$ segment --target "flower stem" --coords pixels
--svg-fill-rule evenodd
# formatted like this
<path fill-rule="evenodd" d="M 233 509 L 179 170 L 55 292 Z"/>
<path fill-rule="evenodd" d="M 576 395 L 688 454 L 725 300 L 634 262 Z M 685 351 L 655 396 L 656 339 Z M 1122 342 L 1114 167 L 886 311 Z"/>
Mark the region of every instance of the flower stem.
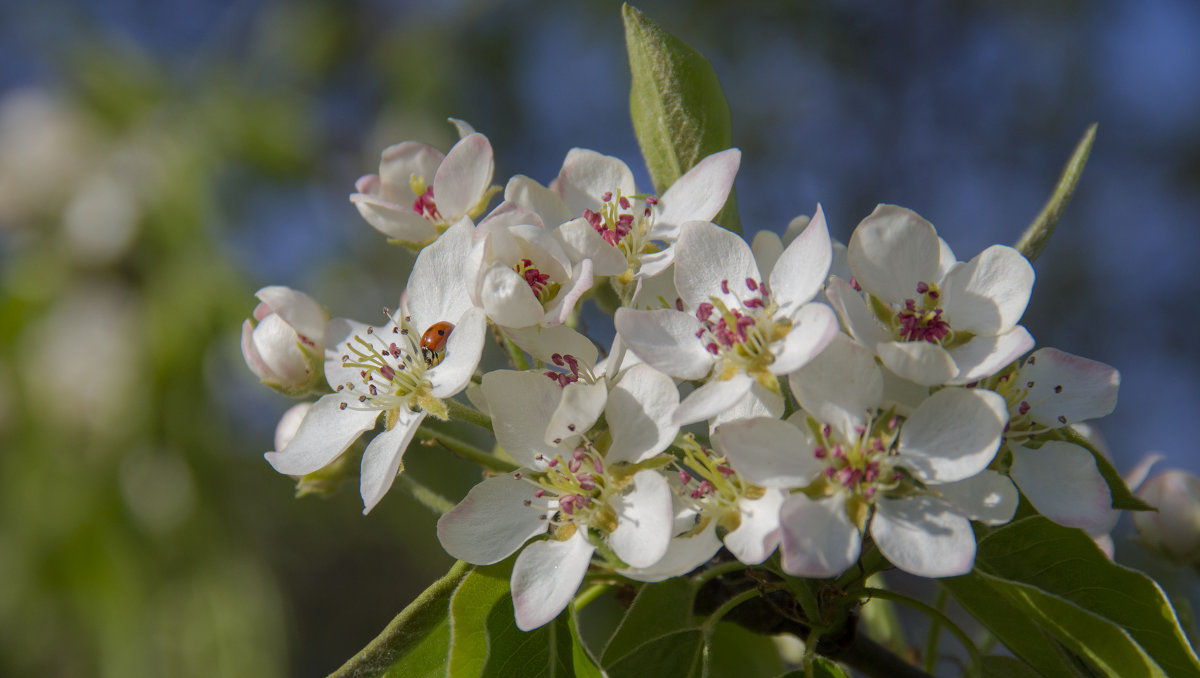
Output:
<path fill-rule="evenodd" d="M 455 504 L 412 478 L 408 473 L 401 473 L 397 478 L 397 483 L 404 487 L 419 503 L 439 515 L 447 513 L 454 508 Z"/>
<path fill-rule="evenodd" d="M 516 464 L 500 459 L 491 454 L 480 449 L 471 444 L 444 433 L 423 428 L 419 430 L 418 434 L 423 444 L 430 445 L 439 444 L 454 453 L 489 469 L 505 473 L 511 472 L 519 468 Z"/>
<path fill-rule="evenodd" d="M 734 595 L 718 607 L 705 621 L 702 627 L 706 638 L 710 636 L 715 628 L 716 624 L 727 614 L 739 605 L 760 595 L 760 591 L 755 587 Z"/>
<path fill-rule="evenodd" d="M 444 401 L 447 405 L 449 413 L 453 418 L 462 420 L 492 431 L 492 424 L 490 416 L 452 398 L 450 398 Z"/>
<path fill-rule="evenodd" d="M 893 601 L 915 609 L 938 621 L 957 637 L 971 657 L 972 669 L 970 675 L 978 677 L 982 674 L 982 658 L 978 649 L 967 634 L 944 614 L 938 610 L 924 603 L 900 594 L 885 589 L 870 587 L 863 588 L 863 593 L 869 596 Z"/>
<path fill-rule="evenodd" d="M 575 597 L 574 604 L 576 611 L 581 610 L 600 596 L 613 587 L 608 584 L 593 584 Z"/>
<path fill-rule="evenodd" d="M 715 578 L 730 572 L 746 569 L 747 566 L 739 561 L 733 560 L 716 565 L 705 570 L 694 576 L 691 581 L 693 588 L 697 590 L 708 581 Z"/>
<path fill-rule="evenodd" d="M 941 628 L 941 623 L 939 619 L 935 617 L 931 621 L 925 652 L 925 657 L 924 668 L 927 673 L 933 673 L 936 663 L 936 658 L 940 632 Z M 939 591 L 935 602 L 935 606 L 938 611 L 944 613 L 944 610 L 948 595 L 948 589 L 941 587 Z"/>

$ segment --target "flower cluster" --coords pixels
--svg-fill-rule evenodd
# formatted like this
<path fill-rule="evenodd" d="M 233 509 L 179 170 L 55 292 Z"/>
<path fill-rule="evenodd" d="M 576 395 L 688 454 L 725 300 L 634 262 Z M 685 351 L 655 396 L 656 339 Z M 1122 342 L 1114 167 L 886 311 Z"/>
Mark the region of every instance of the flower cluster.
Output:
<path fill-rule="evenodd" d="M 489 425 L 510 472 L 487 477 L 438 522 L 438 537 L 451 556 L 485 565 L 516 555 L 511 584 L 518 626 L 530 630 L 552 620 L 569 604 L 590 569 L 648 582 L 682 575 L 707 562 L 723 547 L 745 564 L 760 564 L 778 552 L 783 573 L 805 577 L 832 578 L 850 570 L 870 548 L 904 571 L 932 578 L 970 572 L 976 547 L 972 521 L 994 526 L 1012 520 L 1021 496 L 1050 519 L 1102 536 L 1112 525 L 1111 491 L 1076 426 L 1114 408 L 1120 376 L 1109 366 L 1035 344 L 1020 322 L 1034 283 L 1034 269 L 1018 250 L 997 244 L 962 262 L 930 224 L 909 209 L 883 204 L 859 224 L 845 247 L 832 242 L 822 209 L 792 223 L 786 244 L 768 233 L 750 243 L 712 222 L 726 201 L 741 158 L 736 149 L 709 155 L 658 196 L 640 192 L 622 160 L 575 148 L 547 187 L 521 175 L 509 180 L 495 208 L 491 143 L 457 120 L 462 139 L 447 154 L 409 141 L 385 150 L 378 175 L 363 177 L 351 199 L 373 228 L 419 251 L 399 309 L 380 327 L 328 316 L 307 297 L 267 287 L 243 342 L 248 364 L 264 381 L 289 394 L 324 392 L 266 458 L 279 472 L 299 477 L 333 465 L 368 431 L 375 433 L 362 453 L 360 487 L 366 511 L 377 505 L 401 470 L 403 453 L 428 414 L 443 420 L 470 407 L 453 397 L 466 390 L 476 419 Z M 576 330 L 584 302 L 604 296 L 617 336 L 602 360 L 595 341 Z M 513 370 L 480 371 L 488 327 L 513 358 Z M 323 382 L 306 357 L 323 355 Z"/>

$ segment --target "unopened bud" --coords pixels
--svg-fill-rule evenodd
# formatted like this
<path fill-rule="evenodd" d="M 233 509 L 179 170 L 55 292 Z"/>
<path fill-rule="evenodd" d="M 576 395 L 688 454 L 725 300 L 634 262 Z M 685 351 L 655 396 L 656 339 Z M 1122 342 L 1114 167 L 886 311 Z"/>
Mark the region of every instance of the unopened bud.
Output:
<path fill-rule="evenodd" d="M 1184 471 L 1172 469 L 1154 476 L 1145 483 L 1138 492 L 1138 496 L 1147 503 L 1157 508 L 1158 512 L 1145 511 L 1134 513 L 1133 520 L 1143 543 L 1150 550 L 1177 564 L 1200 564 L 1200 478 Z"/>
<path fill-rule="evenodd" d="M 263 383 L 284 394 L 295 397 L 328 391 L 323 371 L 324 329 L 330 315 L 308 295 L 282 286 L 270 286 L 259 290 L 256 296 L 262 301 L 255 310 L 253 320 L 244 321 L 241 345 L 246 364 Z"/>

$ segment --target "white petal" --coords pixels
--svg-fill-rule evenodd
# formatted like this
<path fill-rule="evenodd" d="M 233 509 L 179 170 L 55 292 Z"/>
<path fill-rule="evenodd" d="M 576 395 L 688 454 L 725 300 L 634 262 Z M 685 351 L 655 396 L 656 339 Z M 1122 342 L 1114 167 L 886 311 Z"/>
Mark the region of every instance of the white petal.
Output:
<path fill-rule="evenodd" d="M 464 215 L 479 202 L 490 185 L 494 169 L 493 151 L 489 141 L 484 135 L 475 133 L 462 138 L 451 149 L 438 169 L 433 182 L 435 202 L 444 218 L 456 220 Z"/>
<path fill-rule="evenodd" d="M 554 232 L 571 261 L 592 260 L 594 274 L 604 276 L 618 275 L 624 272 L 629 264 L 621 251 L 606 242 L 585 219 L 579 218 L 561 224 Z"/>
<path fill-rule="evenodd" d="M 409 141 L 399 143 L 388 147 L 382 151 L 379 180 L 387 190 L 381 196 L 388 200 L 411 206 L 417 197 L 410 188 L 410 178 L 415 175 L 430 184 L 445 156 L 438 150 L 425 144 Z"/>
<path fill-rule="evenodd" d="M 802 367 L 816 356 L 840 333 L 836 316 L 831 308 L 821 303 L 808 303 L 800 307 L 792 318 L 793 325 L 787 335 L 769 347 L 775 358 L 768 368 L 772 374 L 781 375 L 786 374 Z"/>
<path fill-rule="evenodd" d="M 829 578 L 843 573 L 856 562 L 861 552 L 861 536 L 847 515 L 843 498 L 840 494 L 820 500 L 813 500 L 802 494 L 792 494 L 783 505 L 780 513 L 782 569 L 790 575 L 814 578 Z"/>
<path fill-rule="evenodd" d="M 625 163 L 617 158 L 600 154 L 589 149 L 573 148 L 568 152 L 559 175 L 551 187 L 559 193 L 572 216 L 581 216 L 584 209 L 599 210 L 601 194 L 610 191 L 627 196 L 635 195 L 636 191 L 633 174 Z"/>
<path fill-rule="evenodd" d="M 740 399 L 708 419 L 710 434 L 719 426 L 741 419 L 764 417 L 777 419 L 781 417 L 785 409 L 783 398 L 780 394 L 765 387 L 755 379 L 749 389 Z"/>
<path fill-rule="evenodd" d="M 908 298 L 915 298 L 918 283 L 932 283 L 937 281 L 939 254 L 939 242 L 934 226 L 910 210 L 892 205 L 878 205 L 874 212 L 860 223 L 852 235 L 848 248 L 850 266 L 857 281 L 864 290 L 889 303 L 901 303 Z"/>
<path fill-rule="evenodd" d="M 1102 532 L 1107 528 L 1112 511 L 1110 489 L 1098 469 L 1091 453 L 1082 447 L 1062 441 L 1047 441 L 1038 449 L 1012 445 L 1013 461 L 1010 474 L 1023 493 L 1041 514 L 1065 526 L 1081 528 L 1089 532 Z"/>
<path fill-rule="evenodd" d="M 738 149 L 730 149 L 707 156 L 674 182 L 660 198 L 659 204 L 661 211 L 656 220 L 668 223 L 680 223 L 693 220 L 709 221 L 717 215 L 725 203 L 740 164 L 741 154 Z"/>
<path fill-rule="evenodd" d="M 850 335 L 867 346 L 872 346 L 889 340 L 890 336 L 868 308 L 862 295 L 845 280 L 839 277 L 831 277 L 824 293 L 827 299 Z"/>
<path fill-rule="evenodd" d="M 1024 327 L 1019 325 L 998 336 L 977 335 L 963 345 L 950 349 L 949 353 L 959 370 L 957 376 L 946 382 L 952 384 L 965 384 L 991 376 L 1015 360 L 1034 346 L 1034 340 Z"/>
<path fill-rule="evenodd" d="M 979 335 L 994 335 L 1009 331 L 1018 323 L 1027 306 L 1034 281 L 1034 271 L 1028 260 L 1015 249 L 1001 245 L 992 245 L 967 263 L 950 270 L 942 287 L 945 313 L 955 329 L 969 331 Z"/>
<path fill-rule="evenodd" d="M 482 309 L 470 307 L 459 318 L 447 341 L 445 352 L 442 362 L 427 372 L 425 376 L 431 385 L 431 395 L 436 398 L 446 398 L 458 393 L 466 387 L 479 363 L 487 330 L 487 323 Z"/>
<path fill-rule="evenodd" d="M 784 248 L 780 236 L 769 230 L 760 230 L 751 241 L 750 246 L 761 273 L 769 279 L 776 263 L 783 252 Z"/>
<path fill-rule="evenodd" d="M 314 402 L 301 402 L 294 405 L 284 412 L 276 426 L 274 441 L 276 451 L 284 449 L 294 437 L 305 417 L 313 406 Z"/>
<path fill-rule="evenodd" d="M 1108 365 L 1051 348 L 1045 348 L 1032 353 L 1019 372 L 1022 384 L 1031 384 L 1025 401 L 1031 405 L 1030 416 L 1039 424 L 1055 427 L 1080 422 L 1108 415 L 1115 408 L 1120 381 L 1119 372 Z"/>
<path fill-rule="evenodd" d="M 976 550 L 975 538 L 968 519 L 960 515 L 948 504 L 927 495 L 894 500 L 883 497 L 876 502 L 876 511 L 871 524 L 871 534 L 881 552 L 892 564 L 909 573 L 932 578 L 964 575 L 972 569 Z"/>
<path fill-rule="evenodd" d="M 745 373 L 738 373 L 729 379 L 709 381 L 691 393 L 680 403 L 672 418 L 673 423 L 681 426 L 709 419 L 735 404 L 751 389 L 754 379 Z"/>
<path fill-rule="evenodd" d="M 609 534 L 608 541 L 615 554 L 631 567 L 649 567 L 658 561 L 666 553 L 672 534 L 674 520 L 671 492 L 666 480 L 657 470 L 641 470 L 633 476 L 633 489 L 614 498 L 610 503 L 617 515 L 617 528 Z"/>
<path fill-rule="evenodd" d="M 425 415 L 424 411 L 413 411 L 406 408 L 400 408 L 393 428 L 380 434 L 367 446 L 362 459 L 360 473 L 360 493 L 364 503 L 363 513 L 367 514 L 381 500 L 393 483 L 401 465 L 402 457 Z"/>
<path fill-rule="evenodd" d="M 732 422 L 721 425 L 712 437 L 713 441 L 743 478 L 759 486 L 770 488 L 794 488 L 806 486 L 825 466 L 813 456 L 814 442 L 811 433 L 787 422 L 769 418 L 757 418 Z"/>
<path fill-rule="evenodd" d="M 247 365 L 260 380 L 273 377 L 271 369 L 258 351 L 253 337 L 255 325 L 248 319 L 243 322 L 241 338 L 241 347 L 244 359 Z"/>
<path fill-rule="evenodd" d="M 952 505 L 968 518 L 990 525 L 999 525 L 1011 521 L 1019 502 L 1019 493 L 1009 478 L 995 471 L 986 470 L 981 473 L 961 481 L 938 485 L 933 488 L 942 495 L 942 499 Z"/>
<path fill-rule="evenodd" d="M 838 333 L 821 354 L 789 377 L 789 384 L 801 407 L 820 421 L 831 424 L 844 433 L 850 434 L 856 426 L 865 425 L 869 416 L 873 415 L 883 396 L 883 375 L 870 350 L 846 336 Z"/>
<path fill-rule="evenodd" d="M 570 213 L 558 194 L 526 176 L 516 175 L 509 179 L 504 192 L 504 201 L 516 203 L 538 215 L 544 224 L 559 224 L 567 222 L 580 215 Z"/>
<path fill-rule="evenodd" d="M 591 367 L 595 365 L 598 355 L 597 347 L 589 338 L 565 325 L 557 325 L 550 327 L 533 326 L 522 328 L 509 328 L 505 330 L 506 335 L 523 350 L 535 358 L 550 363 L 554 354 L 574 356 L 583 366 Z"/>
<path fill-rule="evenodd" d="M 376 410 L 355 409 L 360 406 L 357 394 L 341 392 L 327 395 L 319 399 L 305 417 L 292 440 L 283 450 L 268 453 L 264 456 L 276 471 L 289 475 L 303 475 L 321 469 L 338 457 L 364 432 L 373 428 L 380 412 Z M 344 403 L 347 409 L 341 409 Z"/>
<path fill-rule="evenodd" d="M 608 463 L 624 462 L 637 463 L 668 449 L 678 432 L 678 427 L 669 422 L 679 402 L 678 390 L 670 377 L 644 364 L 639 364 L 628 369 L 610 392 L 604 410 L 613 438 L 606 457 Z"/>
<path fill-rule="evenodd" d="M 960 388 L 947 388 L 930 395 L 903 425 L 898 448 L 902 464 L 924 482 L 946 483 L 964 479 L 978 473 L 988 466 L 998 450 L 1008 418 L 1007 404 L 1002 397 L 992 391 Z"/>
<path fill-rule="evenodd" d="M 770 278 L 770 291 L 785 312 L 809 301 L 815 296 L 825 282 L 832 262 L 832 252 L 830 238 L 823 212 L 819 204 L 816 212 L 807 227 L 784 251 L 776 263 Z"/>
<path fill-rule="evenodd" d="M 614 321 L 617 331 L 629 349 L 646 363 L 671 376 L 686 379 L 697 379 L 705 377 L 711 371 L 715 358 L 695 335 L 701 328 L 700 323 L 693 315 L 672 309 L 641 311 L 622 308 L 617 311 Z"/>
<path fill-rule="evenodd" d="M 272 376 L 287 384 L 304 384 L 308 377 L 308 365 L 298 343 L 299 339 L 294 329 L 290 326 L 277 314 L 266 315 L 253 329 L 250 339 L 254 347 L 256 355 L 264 362 Z"/>
<path fill-rule="evenodd" d="M 732 294 L 739 299 L 750 295 L 745 282 L 748 278 L 762 283 L 761 277 L 749 245 L 737 234 L 708 222 L 695 221 L 685 223 L 675 246 L 675 285 L 687 308 L 695 309 L 699 304 L 710 301 L 710 297 L 721 295 L 721 282 L 727 281 Z"/>
<path fill-rule="evenodd" d="M 447 121 L 453 125 L 459 135 L 460 139 L 476 132 L 473 126 L 467 122 L 458 118 L 448 117 Z"/>
<path fill-rule="evenodd" d="M 488 269 L 484 274 L 481 285 L 480 301 L 488 316 L 498 324 L 506 327 L 519 328 L 538 324 L 544 318 L 545 310 L 536 298 L 525 279 L 506 266 L 496 265 Z"/>
<path fill-rule="evenodd" d="M 958 368 L 949 352 L 939 345 L 923 341 L 890 341 L 876 344 L 875 349 L 883 364 L 899 376 L 919 384 L 930 386 L 945 384 L 958 375 Z"/>
<path fill-rule="evenodd" d="M 384 201 L 364 193 L 355 193 L 350 196 L 350 201 L 354 203 L 360 214 L 371 226 L 390 238 L 403 243 L 424 244 L 434 241 L 437 236 L 437 229 L 432 223 L 408 207 Z"/>
<path fill-rule="evenodd" d="M 516 559 L 511 578 L 511 587 L 515 611 L 516 624 L 522 631 L 530 631 L 551 621 L 567 606 L 579 587 L 587 570 L 594 548 L 585 537 L 583 531 L 577 531 L 568 541 L 548 540 L 533 542 L 524 549 Z"/>
<path fill-rule="evenodd" d="M 511 474 L 487 479 L 476 485 L 456 507 L 441 517 L 437 523 L 437 535 L 444 549 L 453 557 L 477 565 L 487 565 L 503 560 L 520 548 L 525 542 L 547 530 L 548 522 L 543 516 L 546 512 L 545 502 L 534 497 L 537 487 Z"/>
<path fill-rule="evenodd" d="M 306 294 L 283 286 L 268 286 L 257 291 L 256 297 L 266 304 L 301 336 L 306 337 L 319 346 L 323 344 L 325 324 L 329 319 L 328 313 L 314 300 Z"/>
<path fill-rule="evenodd" d="M 607 399 L 607 387 L 603 381 L 593 384 L 588 384 L 581 381 L 569 384 L 561 389 L 561 399 L 545 430 L 544 442 L 551 446 L 572 445 L 576 438 L 590 430 L 603 410 Z"/>
<path fill-rule="evenodd" d="M 760 564 L 774 552 L 781 540 L 780 517 L 780 510 L 785 498 L 784 493 L 778 490 L 768 489 L 762 497 L 757 499 L 740 498 L 737 503 L 741 514 L 741 523 L 736 529 L 726 535 L 724 539 L 725 546 L 743 563 L 750 565 Z"/>
<path fill-rule="evenodd" d="M 423 329 L 439 321 L 454 321 L 474 305 L 469 296 L 468 279 L 474 272 L 466 270 L 464 253 L 470 250 L 475 227 L 469 219 L 464 218 L 453 225 L 432 244 L 422 250 L 414 263 L 407 285 L 408 312 L 415 327 Z"/>
<path fill-rule="evenodd" d="M 671 540 L 666 553 L 657 563 L 645 568 L 618 569 L 619 573 L 637 581 L 648 582 L 656 582 L 688 573 L 709 560 L 720 550 L 722 544 L 716 535 L 716 521 L 709 521 L 706 527 L 697 534 L 686 537 L 676 537 Z"/>
<path fill-rule="evenodd" d="M 592 286 L 594 282 L 593 271 L 593 261 L 589 259 L 584 259 L 575 266 L 568 282 L 559 292 L 555 298 L 554 302 L 546 311 L 543 323 L 549 326 L 566 322 L 575 310 L 577 302 Z"/>
<path fill-rule="evenodd" d="M 354 355 L 349 346 L 361 348 L 355 337 L 370 340 L 369 330 L 384 335 L 390 334 L 394 324 L 388 323 L 381 330 L 353 320 L 342 318 L 334 318 L 326 325 L 326 340 L 324 370 L 328 384 L 336 389 L 340 385 L 351 384 L 350 389 L 361 385 L 360 368 L 345 366 L 342 361 L 342 355 Z M 384 346 L 379 346 L 376 350 L 382 350 Z"/>
<path fill-rule="evenodd" d="M 539 454 L 551 459 L 561 450 L 544 442 L 545 427 L 556 409 L 561 397 L 561 388 L 542 374 L 500 370 L 483 375 L 482 388 L 490 409 L 497 442 L 521 465 L 533 468 L 545 468 L 546 463 L 536 459 Z"/>

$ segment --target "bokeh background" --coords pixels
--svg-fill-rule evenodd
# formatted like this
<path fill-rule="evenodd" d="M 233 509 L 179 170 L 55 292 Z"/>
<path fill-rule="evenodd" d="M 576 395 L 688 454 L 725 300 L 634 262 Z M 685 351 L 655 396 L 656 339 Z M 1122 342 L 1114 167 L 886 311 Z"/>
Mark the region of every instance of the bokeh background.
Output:
<path fill-rule="evenodd" d="M 115 676 L 319 676 L 335 669 L 450 564 L 434 539 L 434 515 L 396 490 L 364 518 L 353 480 L 334 497 L 294 500 L 292 484 L 261 459 L 287 400 L 258 385 L 240 362 L 238 331 L 263 284 L 287 284 L 309 292 L 337 314 L 369 321 L 397 301 L 413 257 L 366 226 L 347 199 L 357 176 L 376 171 L 381 148 L 409 138 L 448 148 L 455 136 L 445 117 L 463 117 L 492 139 L 499 182 L 518 172 L 548 182 L 572 146 L 623 156 L 648 186 L 628 117 L 628 75 L 618 3 L 336 0 L 108 0 L 0 4 L 0 675 Z M 744 227 L 777 230 L 821 201 L 835 234 L 844 240 L 879 201 L 903 204 L 929 218 L 964 260 L 993 242 L 1012 243 L 1037 212 L 1084 128 L 1099 121 L 1099 135 L 1080 190 L 1037 267 L 1038 280 L 1025 323 L 1039 342 L 1116 365 L 1124 375 L 1118 411 L 1100 424 L 1118 468 L 1128 469 L 1149 450 L 1166 452 L 1169 465 L 1200 471 L 1192 425 L 1200 406 L 1200 275 L 1200 6 L 1190 0 L 961 2 L 646 2 L 639 8 L 710 57 L 725 87 L 744 164 L 736 184 Z M 469 466 L 434 448 L 417 448 L 405 458 L 411 472 L 455 500 L 475 478 Z M 1153 568 L 1129 541 L 1118 538 L 1118 556 Z"/>

